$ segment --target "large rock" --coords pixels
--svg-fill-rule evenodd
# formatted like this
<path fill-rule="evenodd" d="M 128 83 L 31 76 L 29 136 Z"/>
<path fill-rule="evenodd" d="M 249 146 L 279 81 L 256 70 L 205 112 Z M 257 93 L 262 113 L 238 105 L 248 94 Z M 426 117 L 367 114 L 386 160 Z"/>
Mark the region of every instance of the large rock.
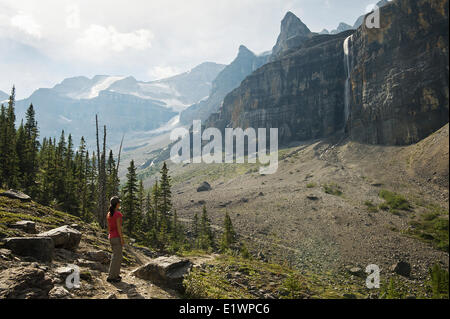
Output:
<path fill-rule="evenodd" d="M 19 191 L 13 190 L 12 189 L 1 193 L 0 192 L 0 196 L 8 197 L 9 198 L 14 199 L 18 199 L 22 201 L 31 201 L 31 197 Z"/>
<path fill-rule="evenodd" d="M 184 276 L 190 271 L 192 264 L 188 259 L 184 259 L 174 256 L 168 257 L 160 257 L 153 260 L 145 265 L 140 267 L 132 272 L 132 275 L 145 280 L 149 280 L 159 285 L 180 291 L 184 290 L 183 284 L 182 284 Z"/>
<path fill-rule="evenodd" d="M 27 233 L 34 234 L 36 233 L 36 226 L 35 222 L 31 221 L 18 221 L 15 223 L 8 226 L 11 228 L 20 229 Z"/>
<path fill-rule="evenodd" d="M 5 247 L 12 251 L 14 253 L 21 256 L 28 256 L 44 262 L 51 262 L 53 257 L 54 249 L 54 243 L 52 239 L 48 237 L 14 237 L 4 239 Z"/>
<path fill-rule="evenodd" d="M 111 257 L 112 256 L 108 253 L 104 251 L 100 250 L 96 251 L 89 251 L 84 254 L 85 259 L 92 261 L 99 262 L 102 264 L 109 264 Z"/>
<path fill-rule="evenodd" d="M 38 236 L 45 237 L 49 237 L 53 239 L 55 247 L 60 248 L 71 250 L 75 250 L 78 246 L 82 237 L 82 233 L 74 229 L 73 229 L 66 225 L 43 233 L 38 234 Z"/>
<path fill-rule="evenodd" d="M 404 261 L 401 261 L 391 266 L 391 271 L 397 274 L 405 277 L 409 277 L 411 273 L 411 265 L 408 263 Z"/>
<path fill-rule="evenodd" d="M 204 182 L 197 188 L 197 192 L 199 192 L 210 191 L 211 189 L 211 185 L 207 182 L 206 181 Z"/>
<path fill-rule="evenodd" d="M 444 126 L 449 121 L 449 29 L 448 0 L 429 0 L 423 1 L 403 0 L 390 2 L 381 8 L 380 29 L 369 29 L 363 24 L 355 33 L 349 44 L 349 57 L 351 68 L 351 82 L 350 117 L 348 126 L 352 139 L 365 143 L 395 145 L 414 144 Z"/>
<path fill-rule="evenodd" d="M 48 298 L 48 293 L 53 287 L 52 280 L 46 276 L 44 271 L 41 269 L 33 267 L 16 267 L 7 269 L 0 273 L 0 299 L 4 298 L 19 299 L 39 299 Z"/>
<path fill-rule="evenodd" d="M 62 286 L 55 286 L 54 288 L 50 290 L 49 294 L 49 298 L 52 299 L 69 299 L 71 296 L 69 291 L 67 290 Z"/>

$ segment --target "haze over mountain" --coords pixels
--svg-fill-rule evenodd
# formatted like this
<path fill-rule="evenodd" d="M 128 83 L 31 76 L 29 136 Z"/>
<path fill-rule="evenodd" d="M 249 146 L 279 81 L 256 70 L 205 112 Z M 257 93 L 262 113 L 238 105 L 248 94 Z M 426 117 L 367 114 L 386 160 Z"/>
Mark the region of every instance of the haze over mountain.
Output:
<path fill-rule="evenodd" d="M 243 79 L 268 61 L 269 53 L 258 56 L 241 44 L 237 57 L 219 73 L 213 82 L 210 94 L 208 98 L 204 99 L 181 112 L 181 119 L 182 124 L 192 124 L 192 120 L 206 120 L 210 114 L 218 111 L 225 96 L 227 94 L 240 85 Z"/>
<path fill-rule="evenodd" d="M 154 130 L 164 125 L 181 111 L 190 105 L 208 96 L 214 78 L 223 69 L 223 65 L 206 62 L 189 71 L 170 78 L 149 82 L 136 81 L 133 77 L 98 75 L 90 79 L 82 76 L 66 79 L 52 88 L 42 88 L 35 91 L 29 98 L 17 101 L 16 105 L 18 121 L 23 118 L 27 108 L 32 103 L 36 109 L 41 135 L 50 137 L 59 136 L 61 129 L 71 133 L 77 141 L 83 134 L 91 143 L 95 133 L 94 121 L 95 114 L 99 114 L 101 123 L 107 125 L 110 129 L 108 141 L 113 144 L 119 142 L 123 133 Z"/>
<path fill-rule="evenodd" d="M 4 100 L 8 99 L 9 95 L 6 93 L 0 90 L 0 101 L 4 101 Z"/>

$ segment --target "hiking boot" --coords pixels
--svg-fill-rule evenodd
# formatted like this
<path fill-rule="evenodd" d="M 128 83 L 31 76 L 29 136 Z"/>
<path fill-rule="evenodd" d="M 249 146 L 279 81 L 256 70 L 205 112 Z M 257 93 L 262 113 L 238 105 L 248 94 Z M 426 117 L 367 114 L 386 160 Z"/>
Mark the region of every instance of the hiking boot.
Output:
<path fill-rule="evenodd" d="M 120 282 L 122 278 L 120 276 L 116 278 L 107 278 L 107 282 L 114 283 Z"/>

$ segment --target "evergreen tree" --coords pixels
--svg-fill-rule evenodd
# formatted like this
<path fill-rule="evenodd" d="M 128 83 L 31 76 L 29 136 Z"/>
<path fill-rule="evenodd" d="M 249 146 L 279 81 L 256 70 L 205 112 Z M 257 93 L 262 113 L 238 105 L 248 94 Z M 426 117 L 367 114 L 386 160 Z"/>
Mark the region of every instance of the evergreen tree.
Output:
<path fill-rule="evenodd" d="M 236 234 L 233 227 L 231 219 L 228 213 L 229 212 L 226 212 L 224 220 L 224 231 L 222 236 L 221 245 L 221 251 L 225 251 L 231 248 L 232 245 L 236 243 Z"/>
<path fill-rule="evenodd" d="M 19 184 L 18 178 L 19 174 L 18 159 L 16 149 L 16 137 L 15 119 L 16 121 L 15 112 L 15 87 L 13 87 L 9 100 L 7 109 L 1 111 L 5 114 L 1 116 L 4 117 L 2 127 L 3 127 L 1 135 L 2 142 L 0 144 L 2 149 L 0 151 L 4 155 L 2 156 L 1 171 L 2 175 L 0 179 L 7 188 L 16 188 Z"/>
<path fill-rule="evenodd" d="M 202 210 L 202 214 L 200 223 L 199 242 L 199 248 L 205 250 L 209 250 L 213 248 L 214 248 L 214 236 L 211 228 L 209 219 L 207 215 L 207 211 L 205 205 L 204 205 Z"/>
<path fill-rule="evenodd" d="M 23 187 L 26 193 L 33 197 L 37 195 L 38 188 L 36 184 L 36 181 L 39 168 L 38 156 L 40 144 L 38 140 L 39 132 L 37 122 L 35 119 L 35 113 L 34 108 L 32 103 L 27 110 L 26 115 L 26 122 L 24 127 L 26 140 L 25 145 L 25 153 L 24 155 L 26 164 L 23 171 Z"/>
<path fill-rule="evenodd" d="M 171 179 L 168 173 L 168 170 L 167 166 L 165 161 L 160 172 L 161 176 L 160 186 L 161 194 L 161 211 L 163 215 L 165 215 L 169 213 L 172 207 L 171 196 Z"/>
<path fill-rule="evenodd" d="M 125 219 L 126 223 L 126 228 L 128 235 L 133 236 L 135 229 L 139 217 L 138 212 L 139 205 L 138 200 L 138 184 L 136 172 L 136 168 L 132 159 L 128 168 L 127 179 L 126 184 L 124 188 L 124 194 L 123 207 L 125 211 L 127 218 Z"/>

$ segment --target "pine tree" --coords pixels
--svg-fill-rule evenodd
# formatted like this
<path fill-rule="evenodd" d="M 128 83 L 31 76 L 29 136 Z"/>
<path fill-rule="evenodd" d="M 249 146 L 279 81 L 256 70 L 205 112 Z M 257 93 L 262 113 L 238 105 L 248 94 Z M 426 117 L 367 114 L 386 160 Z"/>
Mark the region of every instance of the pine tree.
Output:
<path fill-rule="evenodd" d="M 38 140 L 39 132 L 37 122 L 35 119 L 35 113 L 34 108 L 32 103 L 27 110 L 26 115 L 26 122 L 24 127 L 25 131 L 26 140 L 25 145 L 25 160 L 26 164 L 24 168 L 23 175 L 23 187 L 26 193 L 33 197 L 37 196 L 38 186 L 37 188 L 36 181 L 37 175 L 39 168 L 38 156 L 40 144 Z"/>
<path fill-rule="evenodd" d="M 199 232 L 199 223 L 198 216 L 197 212 L 195 212 L 193 220 L 193 229 L 194 247 L 197 248 L 198 248 Z"/>
<path fill-rule="evenodd" d="M 233 227 L 231 219 L 228 213 L 229 212 L 226 212 L 224 220 L 224 231 L 222 236 L 221 245 L 221 251 L 225 251 L 231 248 L 232 245 L 236 243 L 236 234 Z"/>
<path fill-rule="evenodd" d="M 160 206 L 160 190 L 158 182 L 158 180 L 156 180 L 154 185 L 152 189 L 152 194 L 153 210 L 153 214 L 152 218 L 154 222 L 154 226 L 156 229 L 159 228 L 160 224 L 159 216 Z"/>
<path fill-rule="evenodd" d="M 165 161 L 160 172 L 161 176 L 160 186 L 161 192 L 161 211 L 163 215 L 165 215 L 169 213 L 172 207 L 171 196 L 171 178 L 168 173 L 168 170 L 167 166 Z"/>
<path fill-rule="evenodd" d="M 0 143 L 2 147 L 0 151 L 3 155 L 1 167 L 2 175 L 0 179 L 9 188 L 15 188 L 19 185 L 18 178 L 19 174 L 18 163 L 18 159 L 16 151 L 16 137 L 15 119 L 16 121 L 15 112 L 15 87 L 13 87 L 9 100 L 7 109 L 5 111 L 3 122 L 2 142 Z"/>
<path fill-rule="evenodd" d="M 139 204 L 137 194 L 138 196 L 138 184 L 136 172 L 136 168 L 132 159 L 128 168 L 127 179 L 126 184 L 124 188 L 124 194 L 123 207 L 125 211 L 127 218 L 125 219 L 126 223 L 126 229 L 129 236 L 133 235 L 135 231 L 135 227 L 138 221 L 139 216 L 138 213 Z"/>
<path fill-rule="evenodd" d="M 209 250 L 213 248 L 214 248 L 214 236 L 211 228 L 209 219 L 207 215 L 207 211 L 205 205 L 204 205 L 202 210 L 202 214 L 200 223 L 199 244 L 199 248 L 205 250 Z"/>

